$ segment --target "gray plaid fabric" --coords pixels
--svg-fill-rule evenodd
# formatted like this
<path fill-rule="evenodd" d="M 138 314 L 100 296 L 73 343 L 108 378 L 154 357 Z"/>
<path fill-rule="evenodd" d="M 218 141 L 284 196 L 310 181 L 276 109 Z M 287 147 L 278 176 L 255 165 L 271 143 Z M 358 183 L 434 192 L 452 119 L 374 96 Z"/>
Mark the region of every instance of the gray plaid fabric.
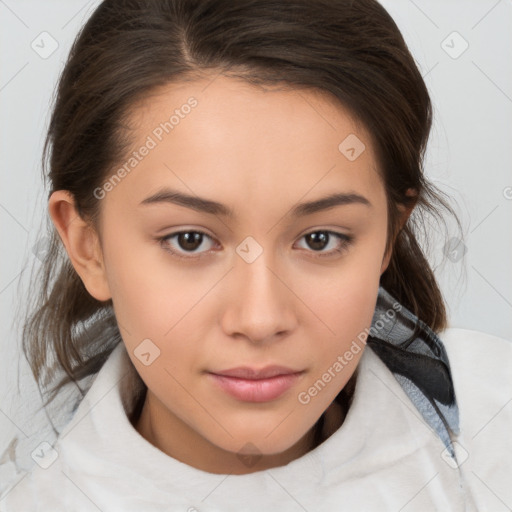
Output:
<path fill-rule="evenodd" d="M 388 367 L 423 418 L 442 440 L 451 456 L 456 459 L 449 431 L 456 435 L 459 433 L 459 413 L 447 354 L 443 343 L 437 334 L 380 286 L 377 302 L 371 328 L 368 333 L 367 344 Z"/>

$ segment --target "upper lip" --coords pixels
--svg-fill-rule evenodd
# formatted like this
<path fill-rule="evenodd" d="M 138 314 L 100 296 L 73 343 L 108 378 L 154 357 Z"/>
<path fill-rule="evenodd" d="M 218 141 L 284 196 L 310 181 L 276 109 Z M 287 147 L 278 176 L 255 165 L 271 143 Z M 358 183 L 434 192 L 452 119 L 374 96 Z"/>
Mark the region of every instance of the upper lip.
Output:
<path fill-rule="evenodd" d="M 282 366 L 276 365 L 272 365 L 260 369 L 244 366 L 246 367 L 238 367 L 221 371 L 211 372 L 217 375 L 239 378 L 256 380 L 259 379 L 271 378 L 276 376 L 293 374 L 302 372 L 300 370 L 296 370 Z"/>

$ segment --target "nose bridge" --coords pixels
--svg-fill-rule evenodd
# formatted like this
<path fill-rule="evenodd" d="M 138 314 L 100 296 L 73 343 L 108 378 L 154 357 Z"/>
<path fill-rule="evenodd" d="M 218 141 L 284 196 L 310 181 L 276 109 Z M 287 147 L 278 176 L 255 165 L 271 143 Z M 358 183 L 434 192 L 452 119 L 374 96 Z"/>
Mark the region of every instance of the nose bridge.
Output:
<path fill-rule="evenodd" d="M 240 276 L 241 281 L 246 285 L 248 297 L 257 297 L 260 295 L 267 295 L 266 300 L 272 300 L 275 294 L 280 294 L 276 286 L 275 265 L 275 260 L 271 249 L 264 250 L 257 242 L 249 240 L 241 243 L 237 249 L 238 257 L 235 266 L 236 271 Z"/>
<path fill-rule="evenodd" d="M 244 239 L 236 248 L 236 257 L 234 261 L 234 271 L 232 277 L 235 281 L 234 289 L 235 293 L 231 295 L 225 305 L 224 328 L 231 334 L 237 333 L 242 334 L 253 341 L 261 341 L 271 337 L 275 334 L 292 329 L 295 321 L 292 303 L 293 295 L 284 284 L 278 270 L 279 266 L 274 257 L 274 252 L 270 249 L 266 249 L 250 236 Z"/>

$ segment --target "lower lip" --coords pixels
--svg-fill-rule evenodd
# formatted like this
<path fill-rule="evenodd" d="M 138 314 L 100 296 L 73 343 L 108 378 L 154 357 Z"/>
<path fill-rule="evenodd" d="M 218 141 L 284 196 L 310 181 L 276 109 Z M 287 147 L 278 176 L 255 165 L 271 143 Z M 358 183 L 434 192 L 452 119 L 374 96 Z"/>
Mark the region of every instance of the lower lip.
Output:
<path fill-rule="evenodd" d="M 295 384 L 303 372 L 298 373 L 281 375 L 270 378 L 255 380 L 231 377 L 208 373 L 217 385 L 227 393 L 240 400 L 250 402 L 267 402 L 278 398 Z"/>

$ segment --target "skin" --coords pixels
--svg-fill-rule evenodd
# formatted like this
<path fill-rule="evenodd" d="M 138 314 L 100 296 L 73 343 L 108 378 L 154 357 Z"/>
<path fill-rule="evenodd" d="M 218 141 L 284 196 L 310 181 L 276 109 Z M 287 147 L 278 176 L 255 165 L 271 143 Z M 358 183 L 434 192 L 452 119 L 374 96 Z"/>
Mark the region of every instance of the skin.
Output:
<path fill-rule="evenodd" d="M 149 389 L 136 429 L 146 440 L 176 459 L 208 472 L 243 474 L 286 464 L 312 450 L 312 428 L 325 410 L 333 432 L 343 420 L 333 401 L 353 373 L 364 351 L 360 351 L 307 405 L 299 402 L 298 395 L 313 385 L 371 322 L 377 298 L 380 277 L 389 264 L 391 253 L 384 254 L 387 232 L 386 197 L 369 135 L 342 107 L 317 90 L 265 89 L 222 75 L 214 79 L 167 85 L 131 109 L 133 149 L 139 148 L 158 125 L 192 96 L 199 102 L 100 202 L 101 220 L 99 232 L 77 214 L 72 195 L 63 190 L 52 193 L 48 209 L 74 267 L 91 295 L 101 301 L 112 299 L 121 334 L 131 360 Z M 278 399 L 261 403 L 240 402 L 212 384 L 205 372 L 246 365 L 259 368 L 276 363 L 305 372 L 295 385 Z M 138 204 L 164 185 L 179 191 L 221 202 L 235 211 L 233 220 L 170 203 Z M 372 207 L 357 203 L 337 206 L 298 219 L 288 214 L 297 203 L 315 200 L 335 192 L 354 192 L 367 198 Z M 332 252 L 343 243 L 332 235 L 319 250 L 305 234 L 324 230 L 353 235 L 354 241 L 339 253 Z M 367 148 L 352 162 L 337 147 L 350 134 L 355 134 Z M 162 243 L 155 238 L 198 229 L 208 234 L 191 249 L 174 237 Z M 235 249 L 250 235 L 264 252 L 249 264 Z M 144 365 L 133 351 L 148 338 L 161 353 L 149 366 Z M 259 460 L 249 466 L 236 455 L 240 453 L 258 454 Z M 185 258 L 172 255 L 165 247 L 173 249 Z M 402 210 L 404 224 L 411 211 Z"/>

